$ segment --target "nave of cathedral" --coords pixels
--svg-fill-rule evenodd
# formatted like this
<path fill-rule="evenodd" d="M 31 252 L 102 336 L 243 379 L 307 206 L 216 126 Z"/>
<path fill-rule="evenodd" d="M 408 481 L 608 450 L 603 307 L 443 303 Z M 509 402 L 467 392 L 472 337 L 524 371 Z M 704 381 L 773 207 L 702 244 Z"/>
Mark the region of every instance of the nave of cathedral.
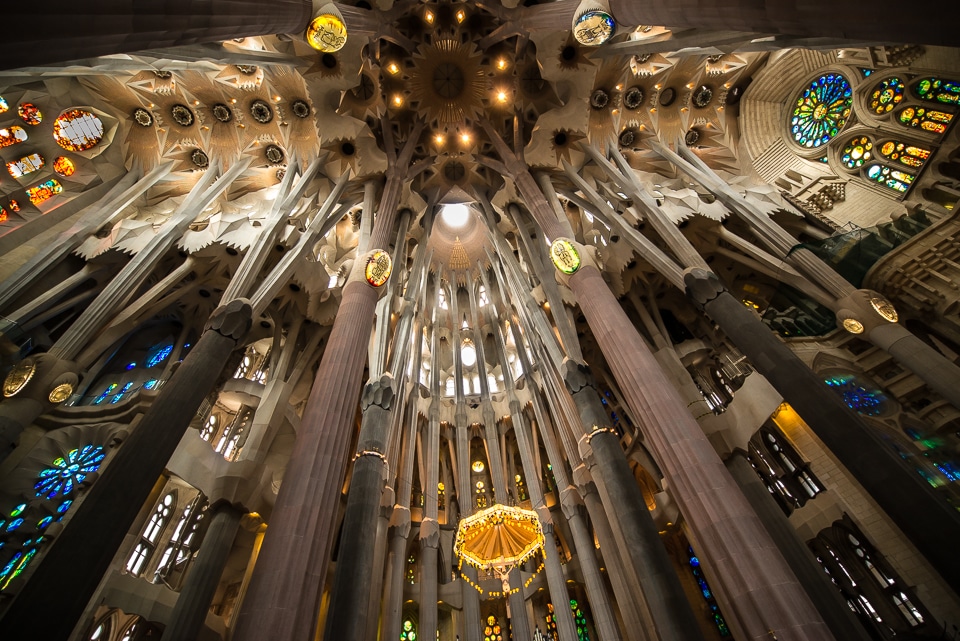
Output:
<path fill-rule="evenodd" d="M 227 0 L 211 3 L 171 0 L 153 8 L 109 1 L 92 13 L 60 2 L 46 18 L 70 27 L 14 33 L 0 73 L 0 227 L 0 639 L 7 641 L 418 641 L 904 641 L 960 639 L 960 181 L 960 42 L 934 2 L 923 14 L 879 0 L 871 17 L 856 0 L 813 1 L 787 9 L 742 0 L 602 1 Z"/>

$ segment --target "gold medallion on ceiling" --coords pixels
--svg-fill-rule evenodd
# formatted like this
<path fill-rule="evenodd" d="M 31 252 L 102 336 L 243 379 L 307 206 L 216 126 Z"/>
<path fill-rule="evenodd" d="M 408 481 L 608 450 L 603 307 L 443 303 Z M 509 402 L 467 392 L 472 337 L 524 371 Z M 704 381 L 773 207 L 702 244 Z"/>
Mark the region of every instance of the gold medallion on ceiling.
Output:
<path fill-rule="evenodd" d="M 387 252 L 378 249 L 368 260 L 365 269 L 365 278 L 370 285 L 376 288 L 380 287 L 387 282 L 392 271 L 392 260 L 390 256 Z"/>
<path fill-rule="evenodd" d="M 14 396 L 18 393 L 27 385 L 34 375 L 36 371 L 36 364 L 32 361 L 23 361 L 11 370 L 6 377 L 3 384 L 3 395 L 8 398 Z"/>
<path fill-rule="evenodd" d="M 73 392 L 73 385 L 69 383 L 61 383 L 52 389 L 48 395 L 48 399 L 51 403 L 58 404 L 67 400 Z"/>

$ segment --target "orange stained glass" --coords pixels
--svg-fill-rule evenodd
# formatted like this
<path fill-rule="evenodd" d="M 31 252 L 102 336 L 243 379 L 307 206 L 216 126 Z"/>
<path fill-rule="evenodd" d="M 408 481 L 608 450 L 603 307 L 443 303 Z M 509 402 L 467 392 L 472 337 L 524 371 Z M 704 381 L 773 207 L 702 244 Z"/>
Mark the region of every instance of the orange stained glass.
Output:
<path fill-rule="evenodd" d="M 7 221 L 9 217 L 8 213 L 4 208 L 0 207 L 0 223 L 6 222 Z"/>
<path fill-rule="evenodd" d="M 18 108 L 18 114 L 25 123 L 34 126 L 39 125 L 42 120 L 42 114 L 38 106 L 32 103 L 21 103 Z"/>
<path fill-rule="evenodd" d="M 26 190 L 26 192 L 32 204 L 36 206 L 39 205 L 53 197 L 54 195 L 62 193 L 63 189 L 61 184 L 56 179 L 50 179 L 31 188 Z"/>
<path fill-rule="evenodd" d="M 65 112 L 58 117 L 54 124 L 53 137 L 59 145 L 68 151 L 85 151 L 97 145 L 102 139 L 104 131 L 103 123 L 92 113 L 79 109 L 73 109 Z"/>
<path fill-rule="evenodd" d="M 26 141 L 28 137 L 26 132 L 22 127 L 16 126 L 11 126 L 0 130 L 0 148 L 14 145 Z"/>
<path fill-rule="evenodd" d="M 61 176 L 68 177 L 74 174 L 76 170 L 76 166 L 74 162 L 65 156 L 60 156 L 55 159 L 53 165 L 54 171 Z"/>

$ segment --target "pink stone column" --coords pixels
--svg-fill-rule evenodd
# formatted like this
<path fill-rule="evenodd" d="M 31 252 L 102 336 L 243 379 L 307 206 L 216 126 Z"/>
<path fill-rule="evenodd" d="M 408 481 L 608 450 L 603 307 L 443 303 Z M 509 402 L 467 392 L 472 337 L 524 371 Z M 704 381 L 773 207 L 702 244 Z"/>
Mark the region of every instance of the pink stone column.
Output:
<path fill-rule="evenodd" d="M 658 460 L 672 494 L 677 501 L 706 560 L 711 582 L 718 584 L 735 611 L 747 639 L 770 640 L 772 631 L 780 641 L 827 641 L 834 638 L 811 603 L 742 493 L 707 439 L 595 267 L 586 264 L 568 279 L 584 315 L 635 417 L 640 421 L 647 444 Z"/>

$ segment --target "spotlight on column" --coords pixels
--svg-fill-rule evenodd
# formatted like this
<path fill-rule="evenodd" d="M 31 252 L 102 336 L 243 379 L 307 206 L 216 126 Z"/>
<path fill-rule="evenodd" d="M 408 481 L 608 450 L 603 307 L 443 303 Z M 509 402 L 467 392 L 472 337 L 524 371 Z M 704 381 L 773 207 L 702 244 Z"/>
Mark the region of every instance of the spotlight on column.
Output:
<path fill-rule="evenodd" d="M 347 38 L 347 29 L 342 15 L 338 8 L 331 2 L 320 8 L 320 12 L 308 25 L 305 36 L 308 43 L 315 49 L 324 53 L 333 53 L 343 48 Z"/>
<path fill-rule="evenodd" d="M 572 25 L 572 29 L 574 36 L 579 43 L 588 46 L 598 46 L 609 40 L 614 34 L 616 30 L 616 23 L 610 12 L 609 5 L 606 0 L 581 0 L 576 12 Z"/>

